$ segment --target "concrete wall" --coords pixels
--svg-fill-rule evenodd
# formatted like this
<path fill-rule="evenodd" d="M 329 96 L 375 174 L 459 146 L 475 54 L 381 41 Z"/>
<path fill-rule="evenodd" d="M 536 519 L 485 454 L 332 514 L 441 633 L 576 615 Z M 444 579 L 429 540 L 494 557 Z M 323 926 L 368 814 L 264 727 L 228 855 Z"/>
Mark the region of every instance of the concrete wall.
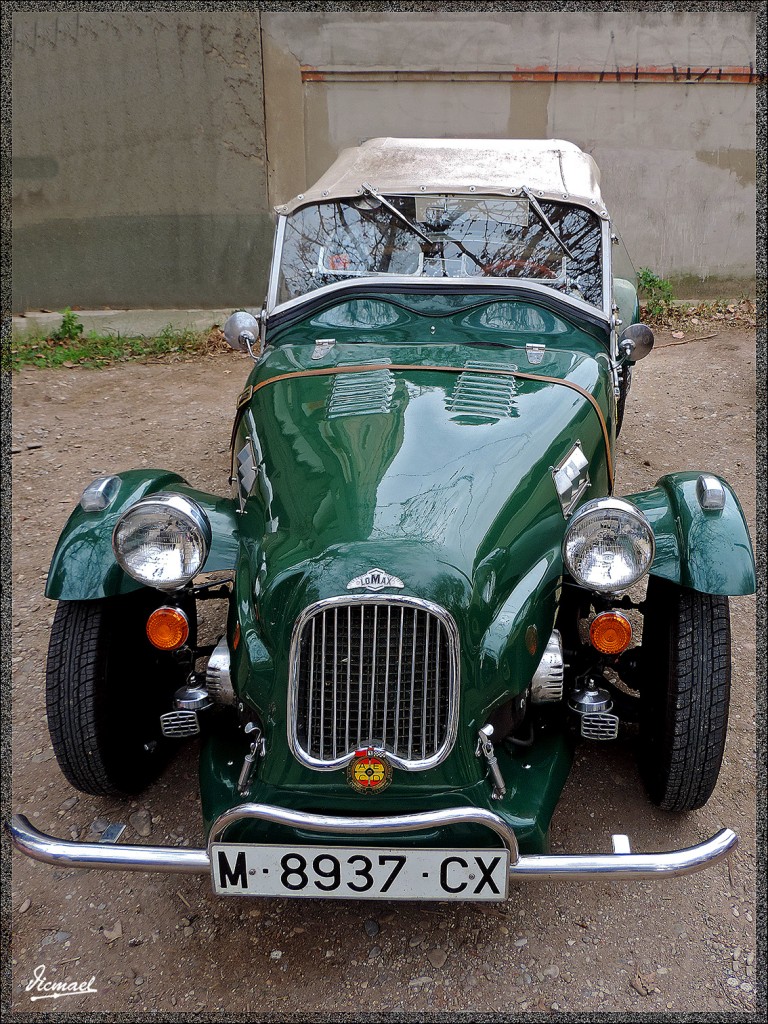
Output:
<path fill-rule="evenodd" d="M 686 293 L 732 293 L 753 288 L 755 240 L 755 85 L 710 81 L 694 84 L 610 81 L 616 68 L 747 67 L 755 61 L 755 15 L 748 13 L 642 13 L 629 10 L 625 13 L 474 13 L 390 14 L 358 13 L 263 13 L 265 81 L 279 78 L 280 90 L 265 92 L 268 138 L 274 124 L 304 125 L 293 132 L 290 148 L 270 147 L 269 198 L 276 204 L 296 194 L 318 177 L 341 149 L 375 136 L 518 137 L 569 139 L 594 156 L 601 170 L 603 194 L 635 263 L 672 277 Z M 605 71 L 603 82 L 507 81 L 503 75 L 514 68 Z"/>
<path fill-rule="evenodd" d="M 14 307 L 113 306 L 233 306 L 261 302 L 271 241 L 270 206 L 300 192 L 326 168 L 341 148 L 378 135 L 469 137 L 550 137 L 570 139 L 594 155 L 601 169 L 604 195 L 636 263 L 684 282 L 685 291 L 736 293 L 754 280 L 755 192 L 755 85 L 711 80 L 693 84 L 615 81 L 615 68 L 747 67 L 755 60 L 754 13 L 623 13 L 451 12 L 385 13 L 357 9 L 344 12 L 15 13 L 13 22 L 14 68 Z M 551 80 L 573 69 L 606 72 L 603 82 Z M 539 81 L 522 81 L 519 69 L 543 70 Z"/>
<path fill-rule="evenodd" d="M 25 13 L 13 15 L 13 181 L 14 309 L 65 306 L 214 306 L 246 303 L 263 290 L 272 220 L 267 211 L 259 13 Z"/>

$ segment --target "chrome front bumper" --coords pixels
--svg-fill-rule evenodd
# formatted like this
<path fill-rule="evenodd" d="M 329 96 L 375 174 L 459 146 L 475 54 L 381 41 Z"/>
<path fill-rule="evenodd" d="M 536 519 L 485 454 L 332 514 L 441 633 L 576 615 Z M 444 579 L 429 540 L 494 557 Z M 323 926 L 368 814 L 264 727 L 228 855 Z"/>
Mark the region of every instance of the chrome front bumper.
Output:
<path fill-rule="evenodd" d="M 510 879 L 621 880 L 644 880 L 680 876 L 698 871 L 718 863 L 735 849 L 739 838 L 731 829 L 724 829 L 704 842 L 685 849 L 660 853 L 631 853 L 627 836 L 613 836 L 614 853 L 608 854 L 520 855 L 515 834 L 499 815 L 481 808 L 464 807 L 406 815 L 364 819 L 304 813 L 261 804 L 243 803 L 223 814 L 213 823 L 207 849 L 90 843 L 58 839 L 36 830 L 24 815 L 13 815 L 9 828 L 14 846 L 33 859 L 59 866 L 116 870 L 204 873 L 210 872 L 210 846 L 221 839 L 227 827 L 244 819 L 259 820 L 312 832 L 345 836 L 357 839 L 466 823 L 483 825 L 493 831 L 510 851 Z"/>

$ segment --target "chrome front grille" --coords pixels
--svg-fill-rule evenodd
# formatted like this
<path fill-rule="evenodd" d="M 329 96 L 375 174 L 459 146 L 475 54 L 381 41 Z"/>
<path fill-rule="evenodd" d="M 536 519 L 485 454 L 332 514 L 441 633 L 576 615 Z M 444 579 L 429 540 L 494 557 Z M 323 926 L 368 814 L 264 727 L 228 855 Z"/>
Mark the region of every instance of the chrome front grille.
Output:
<path fill-rule="evenodd" d="M 458 716 L 459 652 L 458 635 L 454 621 L 446 611 L 433 603 L 407 597 L 358 595 L 328 599 L 307 607 L 294 627 L 291 649 L 289 709 L 289 735 L 293 752 L 302 763 L 321 770 L 337 769 L 350 761 L 356 751 L 370 746 L 386 750 L 392 763 L 408 770 L 424 770 L 442 762 L 455 741 Z"/>

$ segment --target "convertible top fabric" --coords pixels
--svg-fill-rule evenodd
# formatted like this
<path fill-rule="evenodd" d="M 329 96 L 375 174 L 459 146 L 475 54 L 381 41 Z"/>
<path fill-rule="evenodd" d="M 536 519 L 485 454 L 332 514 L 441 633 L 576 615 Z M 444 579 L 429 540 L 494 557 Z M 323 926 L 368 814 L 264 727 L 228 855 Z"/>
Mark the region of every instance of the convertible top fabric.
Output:
<path fill-rule="evenodd" d="M 398 194 L 441 193 L 510 195 L 525 186 L 540 197 L 573 201 L 594 207 L 598 214 L 606 216 L 599 186 L 599 171 L 593 159 L 572 143 L 561 140 L 486 140 L 377 138 L 369 140 L 360 146 L 343 150 L 335 162 L 309 190 L 276 210 L 284 215 L 308 203 L 328 201 L 360 195 L 364 181 L 381 193 Z"/>

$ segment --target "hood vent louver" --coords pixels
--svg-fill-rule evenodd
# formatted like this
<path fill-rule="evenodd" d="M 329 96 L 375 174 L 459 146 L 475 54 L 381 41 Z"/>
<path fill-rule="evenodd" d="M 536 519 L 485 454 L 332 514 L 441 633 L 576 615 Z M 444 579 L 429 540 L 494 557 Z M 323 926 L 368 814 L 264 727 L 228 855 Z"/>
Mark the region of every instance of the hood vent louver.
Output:
<path fill-rule="evenodd" d="M 478 372 L 485 370 L 497 370 L 501 368 L 498 364 L 472 361 L 465 363 L 467 372 L 461 373 L 457 379 L 453 392 L 447 403 L 447 407 L 450 412 L 496 420 L 516 415 L 514 403 L 517 392 L 517 383 L 514 377 L 490 373 Z M 516 366 L 511 365 L 503 369 L 516 370 Z"/>
<path fill-rule="evenodd" d="M 385 369 L 342 374 L 334 377 L 327 405 L 327 415 L 329 419 L 352 416 L 379 414 L 386 414 L 390 412 L 395 388 L 395 378 L 391 371 Z"/>

